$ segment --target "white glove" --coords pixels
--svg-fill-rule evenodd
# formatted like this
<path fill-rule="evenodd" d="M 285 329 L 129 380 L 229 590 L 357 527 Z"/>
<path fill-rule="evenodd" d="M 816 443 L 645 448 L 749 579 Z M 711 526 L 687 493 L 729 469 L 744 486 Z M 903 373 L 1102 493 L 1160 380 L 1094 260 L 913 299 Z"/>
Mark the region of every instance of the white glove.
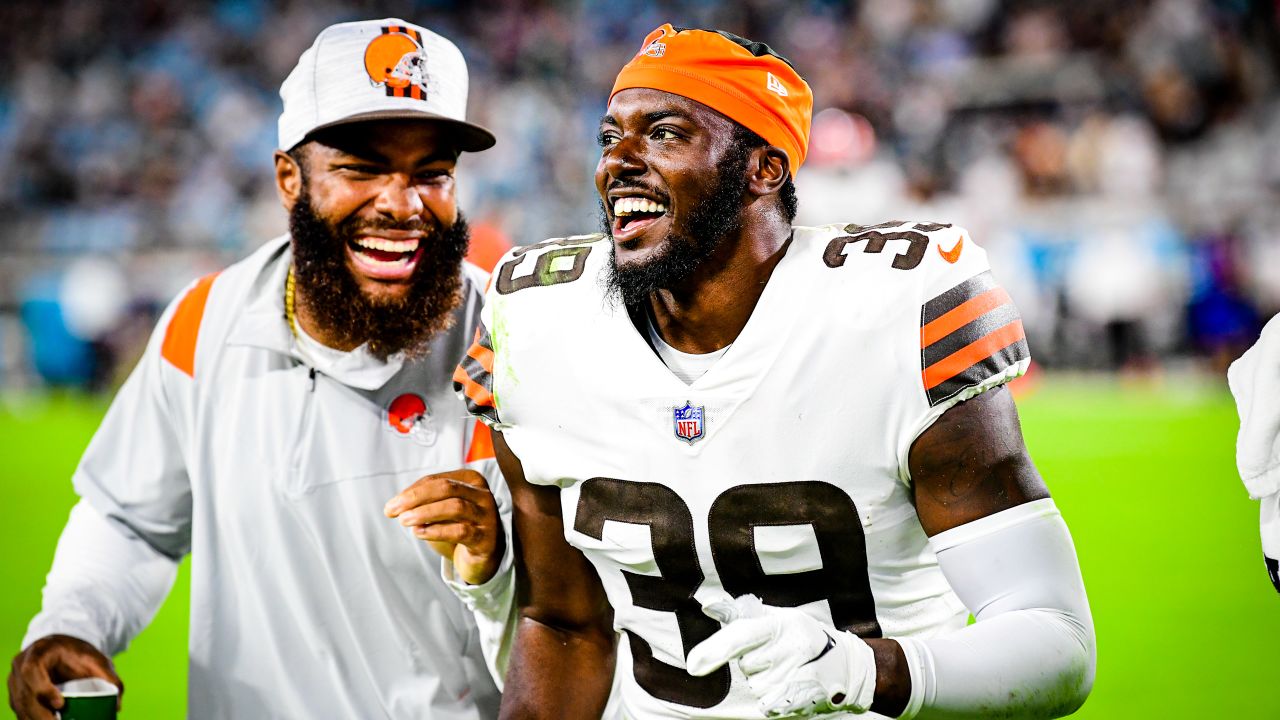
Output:
<path fill-rule="evenodd" d="M 724 624 L 723 628 L 691 650 L 687 657 L 687 670 L 691 675 L 704 676 L 735 659 L 749 686 L 765 716 L 810 715 L 839 711 L 862 713 L 867 711 L 874 697 L 876 670 L 873 649 L 856 635 L 829 628 L 799 609 L 766 606 L 756 596 L 748 594 L 732 600 L 722 600 L 703 606 L 704 613 Z"/>

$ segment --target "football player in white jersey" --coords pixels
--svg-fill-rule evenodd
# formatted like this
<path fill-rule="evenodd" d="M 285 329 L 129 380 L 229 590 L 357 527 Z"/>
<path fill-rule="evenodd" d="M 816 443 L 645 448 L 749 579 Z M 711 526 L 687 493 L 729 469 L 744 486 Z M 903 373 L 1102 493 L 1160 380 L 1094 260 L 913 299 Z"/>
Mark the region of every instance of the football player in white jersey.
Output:
<path fill-rule="evenodd" d="M 990 272 L 984 252 L 959 228 L 927 221 L 794 227 L 793 173 L 804 162 L 813 96 L 803 78 L 769 47 L 725 33 L 663 26 L 652 32 L 618 77 L 600 128 L 601 158 L 595 175 L 607 231 L 516 248 L 498 267 L 473 345 L 454 377 L 471 410 L 496 429 L 494 446 L 513 495 L 519 614 L 503 698 L 504 717 L 600 718 L 616 667 L 621 715 L 639 718 L 746 718 L 865 714 L 872 717 L 1053 717 L 1073 712 L 1091 691 L 1095 662 L 1092 621 L 1071 538 L 1024 446 L 1014 405 L 1003 384 L 1023 373 L 1030 359 L 1018 313 Z"/>

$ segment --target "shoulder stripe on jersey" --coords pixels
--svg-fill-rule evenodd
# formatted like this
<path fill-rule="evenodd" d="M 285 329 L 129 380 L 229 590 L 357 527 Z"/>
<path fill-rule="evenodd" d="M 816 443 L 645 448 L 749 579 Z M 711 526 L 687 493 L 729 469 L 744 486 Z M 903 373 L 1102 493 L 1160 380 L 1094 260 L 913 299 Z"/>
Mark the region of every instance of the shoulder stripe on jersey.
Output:
<path fill-rule="evenodd" d="M 1029 350 L 1025 339 L 1019 340 L 966 369 L 965 371 L 927 390 L 930 405 L 934 406 L 952 397 L 964 389 L 978 385 L 983 381 L 996 375 L 1020 361 L 1030 357 Z"/>
<path fill-rule="evenodd" d="M 169 322 L 161 348 L 161 356 L 176 368 L 190 377 L 194 377 L 195 352 L 199 333 L 210 289 L 218 273 L 212 273 L 200 279 L 179 302 Z"/>
<path fill-rule="evenodd" d="M 1004 291 L 1000 289 L 992 292 L 998 292 L 1004 296 L 1003 302 L 975 313 L 970 320 L 946 333 L 930 339 L 928 330 L 933 324 L 922 330 L 922 348 L 924 355 L 923 367 L 930 367 L 959 352 L 974 342 L 1020 320 L 1020 315 Z"/>
<path fill-rule="evenodd" d="M 462 394 L 469 412 L 473 415 L 489 419 L 492 423 L 498 421 L 495 402 L 492 393 L 492 376 L 494 355 L 491 340 L 484 327 L 480 325 L 477 329 L 473 343 L 460 363 L 456 368 L 452 378 L 455 392 Z"/>
<path fill-rule="evenodd" d="M 1007 292 L 996 284 L 990 272 L 985 272 L 958 285 L 926 303 L 922 310 L 920 336 L 922 379 L 931 406 L 937 405 L 964 389 L 978 384 L 1002 372 L 1012 365 L 1030 356 L 1021 319 Z"/>
<path fill-rule="evenodd" d="M 988 291 L 998 287 L 990 270 L 973 277 L 930 300 L 925 304 L 922 320 L 922 325 L 926 325 L 938 319 L 967 301 Z"/>
<path fill-rule="evenodd" d="M 495 459 L 495 454 L 491 430 L 488 425 L 477 419 L 473 432 L 472 439 L 465 458 L 467 463 L 488 459 Z"/>

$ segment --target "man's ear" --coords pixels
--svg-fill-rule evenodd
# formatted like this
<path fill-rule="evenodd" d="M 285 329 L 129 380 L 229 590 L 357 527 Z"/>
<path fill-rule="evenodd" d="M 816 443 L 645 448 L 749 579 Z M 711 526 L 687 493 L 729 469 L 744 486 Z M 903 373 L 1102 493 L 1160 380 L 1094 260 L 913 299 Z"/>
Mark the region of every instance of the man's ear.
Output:
<path fill-rule="evenodd" d="M 297 161 L 290 155 L 277 149 L 274 154 L 276 189 L 282 204 L 287 211 L 291 212 L 303 189 L 303 170 Z"/>
<path fill-rule="evenodd" d="M 790 175 L 788 158 L 785 152 L 775 146 L 768 145 L 754 150 L 752 159 L 748 166 L 751 172 L 748 185 L 750 192 L 758 196 L 774 195 L 780 192 Z"/>

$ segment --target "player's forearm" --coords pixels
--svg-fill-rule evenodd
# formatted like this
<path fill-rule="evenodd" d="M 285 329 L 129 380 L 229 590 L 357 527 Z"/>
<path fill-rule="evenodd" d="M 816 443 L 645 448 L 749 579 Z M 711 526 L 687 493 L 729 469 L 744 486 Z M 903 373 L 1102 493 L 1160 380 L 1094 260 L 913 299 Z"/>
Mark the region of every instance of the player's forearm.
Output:
<path fill-rule="evenodd" d="M 38 638 L 53 634 L 65 634 L 87 641 L 107 655 L 117 654 L 149 623 L 170 589 L 177 574 L 177 562 L 153 550 L 143 539 L 127 537 L 121 529 L 114 527 L 85 501 L 81 501 L 72 511 L 58 544 L 53 563 L 44 588 L 41 612 L 32 620 L 22 644 L 23 648 Z"/>
<path fill-rule="evenodd" d="M 908 717 L 978 717 L 1055 718 L 1071 713 L 1083 703 L 1092 686 L 1095 667 L 1095 642 L 1090 612 L 1070 535 L 1051 500 L 1045 499 L 999 513 L 933 537 L 940 565 L 957 594 L 975 615 L 978 622 L 955 632 L 930 638 L 899 640 L 911 669 L 911 699 L 907 711 Z"/>
<path fill-rule="evenodd" d="M 611 629 L 604 627 L 590 627 L 568 630 L 554 627 L 524 616 L 519 622 L 504 689 L 500 717 L 506 720 L 544 718 L 552 720 L 581 718 L 595 720 L 601 717 L 607 703 L 614 671 L 616 638 Z"/>

